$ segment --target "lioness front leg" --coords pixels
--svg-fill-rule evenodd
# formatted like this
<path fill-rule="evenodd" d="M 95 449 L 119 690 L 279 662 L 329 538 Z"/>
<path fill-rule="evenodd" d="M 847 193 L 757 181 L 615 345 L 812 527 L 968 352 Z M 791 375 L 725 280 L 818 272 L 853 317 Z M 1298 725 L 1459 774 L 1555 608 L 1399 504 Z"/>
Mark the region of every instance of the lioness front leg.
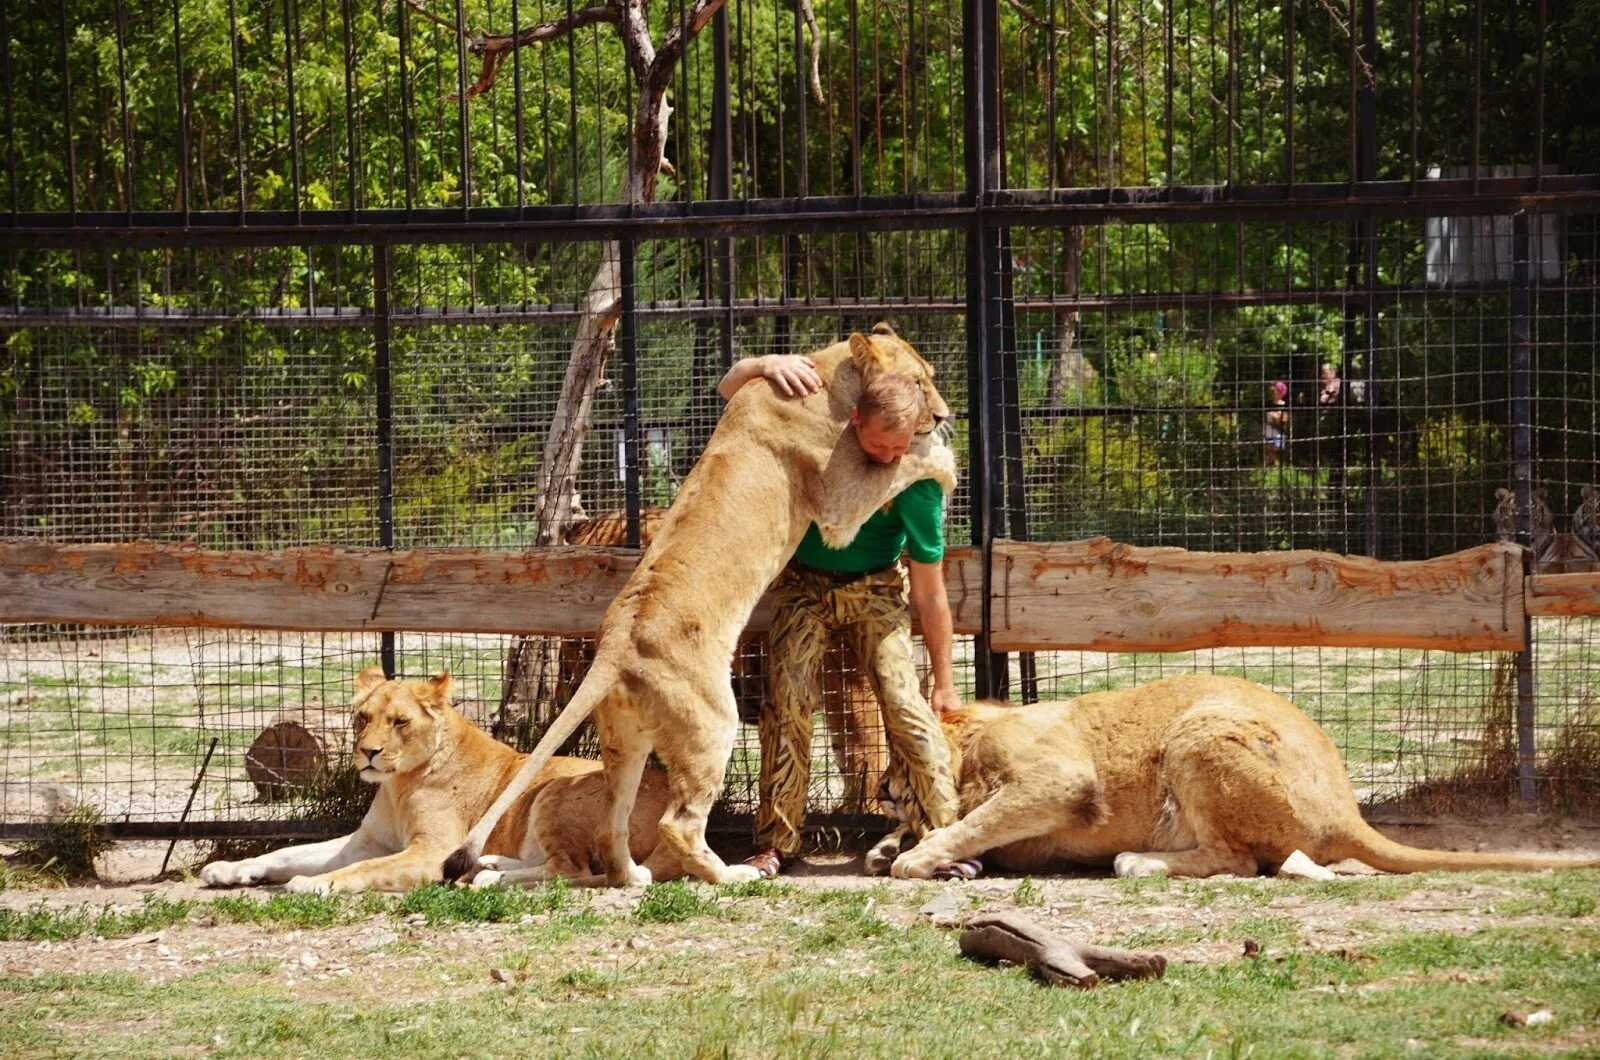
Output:
<path fill-rule="evenodd" d="M 1051 775 L 1037 773 L 1025 784 L 1015 783 L 1002 787 L 955 824 L 928 832 L 917 845 L 896 859 L 890 873 L 899 878 L 931 878 L 939 867 L 953 862 L 982 857 L 988 851 L 1078 825 L 1089 826 L 1103 814 L 1103 795 L 1092 770 L 1059 763 Z"/>
<path fill-rule="evenodd" d="M 360 830 L 350 835 L 316 843 L 288 847 L 256 857 L 233 862 L 220 860 L 209 863 L 200 870 L 199 881 L 207 887 L 246 886 L 261 883 L 280 883 L 298 876 L 322 874 L 368 859 L 392 853 L 392 849 L 379 842 L 368 833 Z"/>
<path fill-rule="evenodd" d="M 657 751 L 667 768 L 669 792 L 667 807 L 660 825 L 660 836 L 685 871 L 713 884 L 748 882 L 761 878 L 759 870 L 750 865 L 728 865 L 708 846 L 705 836 L 708 815 L 722 784 L 737 732 L 737 716 L 730 687 L 727 691 L 725 709 L 706 721 L 707 731 L 694 738 L 673 744 L 657 743 Z"/>
<path fill-rule="evenodd" d="M 295 876 L 286 883 L 286 890 L 292 893 L 344 893 L 370 890 L 385 891 L 406 891 L 438 880 L 438 866 L 453 847 L 454 843 L 447 845 L 414 845 L 398 853 L 365 861 L 329 872 L 312 876 Z"/>

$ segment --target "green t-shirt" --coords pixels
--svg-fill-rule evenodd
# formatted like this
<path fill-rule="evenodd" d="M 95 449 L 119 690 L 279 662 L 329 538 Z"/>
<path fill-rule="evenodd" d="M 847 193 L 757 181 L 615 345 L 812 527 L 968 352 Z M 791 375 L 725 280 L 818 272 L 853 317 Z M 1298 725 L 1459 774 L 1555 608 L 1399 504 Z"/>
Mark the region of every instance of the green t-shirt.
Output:
<path fill-rule="evenodd" d="M 895 563 L 904 548 L 913 561 L 925 563 L 941 562 L 944 555 L 943 526 L 943 491 L 937 480 L 925 479 L 912 484 L 870 517 L 849 546 L 836 550 L 825 545 L 815 524 L 810 526 L 793 559 L 803 566 L 831 572 L 865 572 L 878 570 Z"/>

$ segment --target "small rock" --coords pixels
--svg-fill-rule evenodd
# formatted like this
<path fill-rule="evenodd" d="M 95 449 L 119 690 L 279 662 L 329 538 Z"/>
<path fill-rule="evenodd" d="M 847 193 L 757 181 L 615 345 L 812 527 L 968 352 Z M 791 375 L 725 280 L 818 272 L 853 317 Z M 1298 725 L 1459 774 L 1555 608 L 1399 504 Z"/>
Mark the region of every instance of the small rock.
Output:
<path fill-rule="evenodd" d="M 420 913 L 414 913 L 409 915 L 405 918 L 404 923 L 411 926 L 426 926 L 428 921 L 426 914 Z"/>
<path fill-rule="evenodd" d="M 1499 1019 L 1502 1024 L 1513 1027 L 1521 1027 L 1526 1025 L 1528 1020 L 1527 1014 L 1516 1010 L 1509 1010 L 1503 1013 Z"/>
<path fill-rule="evenodd" d="M 1260 955 L 1260 945 L 1256 940 L 1247 938 L 1243 943 L 1243 954 L 1247 957 L 1256 957 Z"/>
<path fill-rule="evenodd" d="M 1537 1026 L 1553 1022 L 1555 1018 L 1554 1014 L 1548 1010 L 1539 1010 L 1529 1014 L 1526 1018 L 1526 1026 Z"/>
<path fill-rule="evenodd" d="M 1295 850 L 1282 864 L 1276 874 L 1280 876 L 1319 880 L 1332 880 L 1336 878 L 1335 873 L 1313 861 L 1301 851 Z"/>
<path fill-rule="evenodd" d="M 316 954 L 309 951 L 303 951 L 298 959 L 299 964 L 305 969 L 310 970 L 317 968 L 320 962 Z"/>
<path fill-rule="evenodd" d="M 399 935 L 393 931 L 383 930 L 365 932 L 351 939 L 350 946 L 359 952 L 371 952 L 399 941 Z"/>
<path fill-rule="evenodd" d="M 213 1048 L 223 1048 L 227 1042 L 221 1031 L 213 1034 L 210 1040 Z"/>
<path fill-rule="evenodd" d="M 641 951 L 650 948 L 650 941 L 641 937 L 635 937 L 628 940 L 627 945 L 630 950 Z"/>
<path fill-rule="evenodd" d="M 490 970 L 490 978 L 495 982 L 505 984 L 513 983 L 515 977 L 513 972 L 508 969 L 496 967 Z"/>
<path fill-rule="evenodd" d="M 954 923 L 960 911 L 960 905 L 955 895 L 947 890 L 942 892 L 919 909 L 920 914 L 931 918 L 936 925 Z"/>

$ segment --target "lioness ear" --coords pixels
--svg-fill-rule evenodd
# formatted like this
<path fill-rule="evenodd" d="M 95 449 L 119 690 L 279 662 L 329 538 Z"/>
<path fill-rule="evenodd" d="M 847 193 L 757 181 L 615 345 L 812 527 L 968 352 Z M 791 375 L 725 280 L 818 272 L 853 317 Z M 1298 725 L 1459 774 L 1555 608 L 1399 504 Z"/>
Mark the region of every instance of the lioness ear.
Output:
<path fill-rule="evenodd" d="M 857 332 L 850 335 L 848 339 L 853 362 L 864 381 L 890 369 L 893 365 L 890 356 L 878 350 L 869 339 Z"/>
<path fill-rule="evenodd" d="M 355 691 L 358 696 L 363 695 L 386 680 L 386 676 L 381 665 L 374 664 L 365 668 L 356 676 L 354 684 Z"/>
<path fill-rule="evenodd" d="M 438 707 L 446 707 L 450 705 L 453 680 L 451 672 L 447 669 L 442 671 L 437 675 L 428 679 L 426 683 L 429 689 L 430 697 L 434 705 Z"/>
<path fill-rule="evenodd" d="M 872 334 L 890 337 L 898 338 L 898 335 L 888 322 L 880 321 L 871 328 Z"/>

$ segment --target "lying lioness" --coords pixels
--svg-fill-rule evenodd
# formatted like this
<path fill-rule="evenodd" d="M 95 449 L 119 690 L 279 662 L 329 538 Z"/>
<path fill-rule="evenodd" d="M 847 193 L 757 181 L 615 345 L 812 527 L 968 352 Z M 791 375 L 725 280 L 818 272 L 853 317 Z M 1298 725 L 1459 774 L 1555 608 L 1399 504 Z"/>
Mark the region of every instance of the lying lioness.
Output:
<path fill-rule="evenodd" d="M 728 866 L 706 843 L 704 828 L 734 746 L 738 722 L 729 666 L 739 637 L 765 590 L 792 556 L 812 522 L 832 548 L 847 545 L 870 515 L 913 482 L 933 477 L 949 495 L 955 484 L 954 456 L 933 434 L 949 410 L 933 383 L 933 369 L 885 323 L 812 354 L 826 388 L 803 399 L 783 400 L 762 380 L 745 386 L 733 398 L 638 565 L 606 611 L 598 631 L 593 664 L 572 698 L 511 782 L 442 867 L 446 878 L 458 878 L 474 868 L 498 822 L 555 751 L 592 712 L 595 716 L 608 788 L 609 810 L 598 845 L 612 884 L 648 884 L 653 876 L 630 858 L 634 789 L 652 751 L 667 769 L 670 795 L 660 832 L 687 871 L 713 884 L 750 880 L 760 875 L 751 865 Z M 911 378 L 921 393 L 916 436 L 905 453 L 889 465 L 867 458 L 850 423 L 860 394 L 885 374 Z"/>
<path fill-rule="evenodd" d="M 906 826 L 869 854 L 868 869 L 891 867 L 893 876 L 929 878 L 938 868 L 978 857 L 1005 870 L 1035 871 L 1066 863 L 1113 864 L 1118 875 L 1165 874 L 1196 877 L 1275 870 L 1297 849 L 1319 865 L 1350 858 L 1389 872 L 1577 867 L 1600 863 L 1537 857 L 1433 851 L 1408 847 L 1379 834 L 1362 819 L 1339 752 L 1323 729 L 1283 697 L 1257 684 L 1231 677 L 1191 674 L 1134 687 L 1024 706 L 973 703 L 943 718 L 960 792 L 962 817 L 956 824 L 930 832 L 905 851 Z M 916 810 L 901 773 L 892 762 L 879 790 L 886 811 L 911 827 Z"/>
<path fill-rule="evenodd" d="M 354 834 L 324 842 L 289 847 L 243 861 L 210 862 L 200 871 L 200 882 L 212 886 L 284 882 L 291 892 L 402 891 L 437 880 L 440 861 L 456 846 L 526 758 L 480 731 L 450 706 L 451 677 L 447 671 L 425 681 L 386 680 L 380 667 L 365 669 L 355 681 L 354 758 L 362 780 L 379 786 L 370 808 Z M 562 876 L 582 885 L 599 885 L 604 878 L 593 873 L 590 847 L 604 817 L 604 780 L 597 760 L 553 757 L 491 835 L 484 867 L 474 884 L 535 881 Z M 659 770 L 645 770 L 630 831 L 633 853 L 660 879 L 675 878 L 683 873 L 670 848 L 660 845 L 656 824 L 667 802 L 666 776 Z"/>

